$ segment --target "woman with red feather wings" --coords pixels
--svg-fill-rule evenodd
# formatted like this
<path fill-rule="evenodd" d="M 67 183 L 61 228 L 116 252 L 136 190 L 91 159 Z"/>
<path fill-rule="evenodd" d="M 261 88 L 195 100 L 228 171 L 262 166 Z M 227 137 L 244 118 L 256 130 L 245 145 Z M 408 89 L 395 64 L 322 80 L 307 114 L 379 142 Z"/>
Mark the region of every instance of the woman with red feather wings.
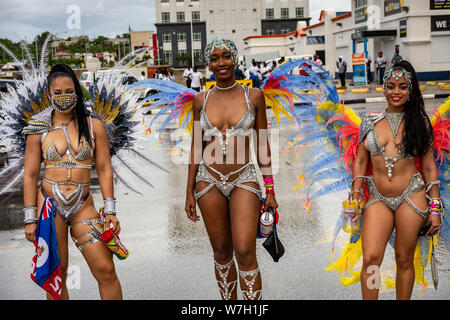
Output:
<path fill-rule="evenodd" d="M 326 269 L 336 271 L 342 274 L 350 273 L 351 277 L 341 277 L 341 283 L 348 286 L 361 280 L 362 296 L 366 299 L 378 298 L 379 286 L 368 286 L 373 270 L 379 270 L 388 241 L 393 246 L 396 253 L 397 276 L 395 282 L 386 278 L 387 287 L 396 287 L 397 299 L 409 299 L 415 282 L 425 287 L 427 283 L 424 276 L 424 268 L 431 261 L 433 283 L 436 289 L 438 280 L 434 252 L 434 244 L 436 239 L 450 250 L 450 226 L 448 218 L 444 213 L 449 192 L 447 174 L 449 162 L 448 153 L 450 149 L 449 116 L 450 100 L 441 106 L 430 121 L 426 114 L 415 71 L 407 61 L 402 61 L 386 73 L 384 87 L 388 106 L 385 112 L 364 115 L 360 118 L 354 111 L 347 107 L 327 101 L 313 110 L 311 119 L 316 119 L 316 130 L 297 143 L 324 139 L 328 142 L 325 148 L 315 147 L 312 157 L 313 161 L 297 179 L 303 184 L 308 180 L 307 202 L 303 205 L 308 211 L 312 199 L 334 192 L 351 188 L 352 200 L 358 200 L 363 213 L 362 228 L 351 235 L 342 255 Z M 317 181 L 332 178 L 338 179 L 309 196 L 312 187 Z M 337 236 L 343 224 L 340 218 L 335 229 L 332 253 Z M 354 271 L 353 268 L 362 255 L 363 259 L 361 272 Z M 337 160 L 337 166 L 329 165 Z"/>

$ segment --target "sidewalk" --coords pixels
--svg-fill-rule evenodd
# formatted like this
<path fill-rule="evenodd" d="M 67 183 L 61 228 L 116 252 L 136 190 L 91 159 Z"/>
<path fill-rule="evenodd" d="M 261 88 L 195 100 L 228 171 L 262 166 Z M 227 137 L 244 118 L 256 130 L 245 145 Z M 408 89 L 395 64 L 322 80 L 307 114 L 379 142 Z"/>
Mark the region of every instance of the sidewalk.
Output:
<path fill-rule="evenodd" d="M 376 82 L 373 82 L 367 85 L 361 85 L 357 86 L 349 85 L 350 81 L 346 80 L 347 87 L 344 94 L 339 88 L 339 80 L 334 79 L 334 81 L 338 89 L 339 99 L 347 104 L 364 103 L 377 103 L 386 101 L 384 97 L 384 92 L 382 91 L 377 92 L 377 88 L 382 89 L 382 85 L 380 85 Z M 419 86 L 423 88 L 422 93 L 424 99 L 430 99 L 447 98 L 450 94 L 450 81 L 436 81 L 432 86 L 430 82 L 419 82 Z M 361 92 L 352 92 L 353 89 L 362 89 Z M 364 89 L 369 89 L 368 92 L 364 92 Z"/>
<path fill-rule="evenodd" d="M 334 79 L 334 83 L 338 89 L 339 100 L 344 102 L 346 105 L 351 104 L 376 103 L 385 102 L 384 92 L 382 91 L 377 92 L 377 88 L 380 91 L 383 87 L 376 82 L 373 82 L 367 85 L 360 85 L 356 86 L 350 85 L 350 80 L 346 79 L 347 87 L 345 93 L 341 93 L 339 79 Z M 435 81 L 433 86 L 428 83 L 430 82 L 419 82 L 419 86 L 423 88 L 422 93 L 423 99 L 447 99 L 450 95 L 450 80 L 445 81 Z M 146 114 L 157 114 L 161 109 L 155 109 L 149 110 Z M 352 92 L 353 89 L 368 89 L 368 92 Z M 151 104 L 151 102 L 145 103 L 145 107 Z"/>

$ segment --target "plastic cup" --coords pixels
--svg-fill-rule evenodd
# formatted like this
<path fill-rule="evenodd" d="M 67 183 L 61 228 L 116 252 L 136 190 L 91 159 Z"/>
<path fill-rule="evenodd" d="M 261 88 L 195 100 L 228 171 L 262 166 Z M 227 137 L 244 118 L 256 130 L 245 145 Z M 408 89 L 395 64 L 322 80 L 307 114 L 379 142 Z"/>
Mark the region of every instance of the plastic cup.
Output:
<path fill-rule="evenodd" d="M 347 200 L 342 202 L 342 228 L 345 232 L 350 233 L 354 233 L 359 231 L 360 227 L 360 220 L 359 203 L 354 200 Z"/>

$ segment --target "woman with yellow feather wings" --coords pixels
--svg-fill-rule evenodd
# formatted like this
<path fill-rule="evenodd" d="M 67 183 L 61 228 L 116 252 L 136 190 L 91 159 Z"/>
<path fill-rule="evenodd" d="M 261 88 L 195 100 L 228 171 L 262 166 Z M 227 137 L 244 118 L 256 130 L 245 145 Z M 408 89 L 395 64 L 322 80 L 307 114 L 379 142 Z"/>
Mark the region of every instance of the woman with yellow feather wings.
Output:
<path fill-rule="evenodd" d="M 308 212 L 313 199 L 338 191 L 350 189 L 349 200 L 356 200 L 362 213 L 361 228 L 350 235 L 348 243 L 343 250 L 342 255 L 325 269 L 341 273 L 341 283 L 345 286 L 361 281 L 363 299 L 377 299 L 381 283 L 370 283 L 377 278 L 381 281 L 380 268 L 387 243 L 394 247 L 397 270 L 396 281 L 385 279 L 386 287 L 396 288 L 397 299 L 409 299 L 415 282 L 424 288 L 427 284 L 424 273 L 427 264 L 431 262 L 433 284 L 437 289 L 438 279 L 434 247 L 436 243 L 450 250 L 450 228 L 449 219 L 444 213 L 449 194 L 448 175 L 450 143 L 449 126 L 450 100 L 437 109 L 430 121 L 425 112 L 416 74 L 412 66 L 404 60 L 386 73 L 384 86 L 388 107 L 384 112 L 364 114 L 360 116 L 350 108 L 329 99 L 310 108 L 301 119 L 302 123 L 312 122 L 304 137 L 293 145 L 309 142 L 327 142 L 323 144 L 316 143 L 305 162 L 304 170 L 296 180 L 295 189 L 306 183 L 308 187 L 306 201 L 303 206 Z M 333 256 L 335 241 L 345 222 L 341 215 L 335 228 L 332 251 Z M 313 187 L 317 182 L 330 179 L 334 180 L 311 194 Z M 356 263 L 363 256 L 361 272 L 354 270 Z"/>

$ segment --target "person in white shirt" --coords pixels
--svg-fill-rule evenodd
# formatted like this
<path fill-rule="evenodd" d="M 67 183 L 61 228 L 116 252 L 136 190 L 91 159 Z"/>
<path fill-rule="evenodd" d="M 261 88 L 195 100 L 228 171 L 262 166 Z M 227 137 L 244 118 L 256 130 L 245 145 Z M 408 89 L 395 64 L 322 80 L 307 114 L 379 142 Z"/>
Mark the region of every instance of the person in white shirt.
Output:
<path fill-rule="evenodd" d="M 314 55 L 314 63 L 311 64 L 311 69 L 316 73 L 322 73 L 323 71 L 316 66 L 322 67 L 323 64 L 319 57 L 316 55 Z"/>
<path fill-rule="evenodd" d="M 244 61 L 241 61 L 239 66 L 238 67 L 242 72 L 244 74 L 246 70 L 245 66 L 244 65 Z"/>
<path fill-rule="evenodd" d="M 257 62 L 257 69 L 258 67 L 257 72 L 258 78 L 260 83 L 262 83 L 263 78 L 261 70 L 261 63 L 259 62 Z"/>
<path fill-rule="evenodd" d="M 317 56 L 319 55 L 314 55 L 314 60 L 315 64 L 321 67 L 322 67 L 323 63 L 319 57 Z"/>
<path fill-rule="evenodd" d="M 173 73 L 173 71 L 171 68 L 169 71 L 169 75 L 168 77 L 170 81 L 175 82 L 176 78 L 175 80 L 175 77 Z"/>
<path fill-rule="evenodd" d="M 268 76 L 269 76 L 270 72 L 271 72 L 271 68 L 267 66 L 267 63 L 265 62 L 263 62 L 263 66 L 260 70 L 263 80 Z"/>
<path fill-rule="evenodd" d="M 159 74 L 158 75 L 158 79 L 160 80 L 164 80 L 165 76 L 164 75 L 164 70 L 161 70 Z"/>
<path fill-rule="evenodd" d="M 146 79 L 145 73 L 143 70 L 141 73 L 140 80 L 142 80 Z"/>
<path fill-rule="evenodd" d="M 380 51 L 379 53 L 378 51 L 378 56 L 376 59 L 375 64 L 378 74 L 378 82 L 379 84 L 383 84 L 383 77 L 384 75 L 387 62 L 384 56 L 382 51 Z"/>
<path fill-rule="evenodd" d="M 193 70 L 190 65 L 184 70 L 184 71 L 183 75 L 186 81 L 186 86 L 187 88 L 191 88 L 192 75 L 193 71 Z"/>
<path fill-rule="evenodd" d="M 201 72 L 197 71 L 197 68 L 195 67 L 193 68 L 192 77 L 191 88 L 196 91 L 199 93 L 202 85 L 202 80 L 203 78 Z"/>
<path fill-rule="evenodd" d="M 250 75 L 250 79 L 251 79 L 254 81 L 253 86 L 257 88 L 259 87 L 259 82 L 260 84 L 259 77 L 259 69 L 257 66 L 256 60 L 252 62 L 252 67 L 250 67 L 249 71 Z"/>

